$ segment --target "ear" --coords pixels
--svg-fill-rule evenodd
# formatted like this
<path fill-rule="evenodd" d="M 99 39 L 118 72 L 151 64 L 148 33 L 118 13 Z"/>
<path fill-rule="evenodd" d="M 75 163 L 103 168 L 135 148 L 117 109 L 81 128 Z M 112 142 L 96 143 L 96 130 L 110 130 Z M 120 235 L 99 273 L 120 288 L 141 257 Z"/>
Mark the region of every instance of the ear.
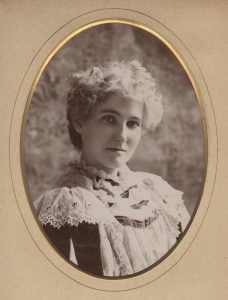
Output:
<path fill-rule="evenodd" d="M 82 122 L 77 120 L 76 120 L 73 125 L 76 132 L 80 134 L 81 134 L 83 126 Z"/>

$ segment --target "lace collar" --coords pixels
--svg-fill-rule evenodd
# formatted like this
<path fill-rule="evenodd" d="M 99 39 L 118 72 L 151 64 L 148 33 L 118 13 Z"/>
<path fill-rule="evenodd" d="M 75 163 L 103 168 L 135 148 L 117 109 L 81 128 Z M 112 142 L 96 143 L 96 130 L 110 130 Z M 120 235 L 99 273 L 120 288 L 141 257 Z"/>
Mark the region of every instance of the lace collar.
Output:
<path fill-rule="evenodd" d="M 131 186 L 137 184 L 137 179 L 134 173 L 129 168 L 126 164 L 120 167 L 115 173 L 111 174 L 108 173 L 103 170 L 99 169 L 95 167 L 86 165 L 85 161 L 81 159 L 80 162 L 76 161 L 70 164 L 71 167 L 77 171 L 80 175 L 85 176 L 89 178 L 95 183 L 97 184 L 97 181 L 103 182 L 105 180 L 114 182 L 115 184 L 120 185 L 125 184 L 123 185 Z"/>

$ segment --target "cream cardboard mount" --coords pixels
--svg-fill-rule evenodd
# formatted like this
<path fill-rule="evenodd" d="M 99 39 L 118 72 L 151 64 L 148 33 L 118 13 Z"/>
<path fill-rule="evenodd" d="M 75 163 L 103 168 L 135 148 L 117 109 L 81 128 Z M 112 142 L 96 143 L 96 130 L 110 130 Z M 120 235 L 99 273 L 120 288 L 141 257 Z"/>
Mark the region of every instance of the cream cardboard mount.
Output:
<path fill-rule="evenodd" d="M 227 176 L 227 131 L 226 118 L 227 106 L 225 94 L 228 79 L 226 65 L 228 57 L 225 47 L 228 38 L 226 34 L 228 5 L 223 2 L 212 4 L 203 10 L 208 3 L 204 1 L 185 6 L 178 1 L 168 4 L 164 2 L 153 1 L 153 5 L 147 1 L 143 1 L 143 6 L 133 2 L 131 7 L 126 6 L 121 9 L 116 0 L 116 8 L 107 7 L 107 3 L 101 1 L 99 8 L 91 0 L 81 4 L 64 1 L 53 6 L 52 1 L 47 4 L 42 3 L 28 4 L 22 7 L 14 3 L 2 3 L 2 23 L 1 32 L 5 43 L 1 43 L 0 50 L 2 59 L 1 86 L 2 99 L 1 104 L 1 137 L 2 143 L 1 152 L 2 160 L 1 164 L 2 180 L 1 196 L 2 202 L 1 217 L 2 225 L 1 246 L 1 292 L 3 299 L 102 299 L 107 297 L 111 299 L 139 297 L 147 299 L 152 295 L 159 299 L 213 299 L 217 297 L 225 299 L 228 291 L 227 280 L 227 202 L 225 198 L 227 186 L 224 181 Z M 84 26 L 101 20 L 117 22 L 128 22 L 149 28 L 156 35 L 162 37 L 185 64 L 186 70 L 191 77 L 205 117 L 207 150 L 207 171 L 204 188 L 198 210 L 186 235 L 176 249 L 163 261 L 153 269 L 138 276 L 122 280 L 110 280 L 93 277 L 76 269 L 56 253 L 42 233 L 35 219 L 28 200 L 29 195 L 23 180 L 23 171 L 21 167 L 21 148 L 23 144 L 21 137 L 23 118 L 34 81 L 45 60 L 55 47 L 68 36 Z"/>

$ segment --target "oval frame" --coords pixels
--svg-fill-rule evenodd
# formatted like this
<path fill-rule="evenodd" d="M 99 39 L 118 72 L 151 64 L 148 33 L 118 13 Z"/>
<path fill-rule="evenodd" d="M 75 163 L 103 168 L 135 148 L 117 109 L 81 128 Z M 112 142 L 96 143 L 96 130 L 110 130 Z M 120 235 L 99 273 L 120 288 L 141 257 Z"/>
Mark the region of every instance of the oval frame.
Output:
<path fill-rule="evenodd" d="M 192 243 L 201 226 L 207 211 L 212 193 L 216 173 L 217 157 L 217 142 L 216 125 L 212 106 L 207 88 L 201 72 L 188 50 L 178 38 L 160 23 L 149 17 L 129 10 L 112 9 L 106 11 L 107 18 L 104 20 L 101 16 L 103 14 L 102 10 L 89 13 L 73 20 L 57 31 L 40 49 L 29 67 L 21 85 L 15 104 L 11 125 L 10 144 L 10 156 L 11 174 L 16 200 L 24 222 L 33 240 L 41 251 L 48 259 L 51 263 L 70 278 L 88 287 L 95 289 L 109 291 L 120 291 L 132 289 L 145 285 L 157 279 L 177 264 L 177 263 L 184 255 Z M 40 230 L 31 208 L 31 201 L 28 201 L 29 197 L 28 188 L 24 177 L 22 149 L 23 145 L 23 129 L 28 109 L 36 84 L 46 65 L 43 61 L 47 63 L 63 44 L 76 34 L 92 26 L 105 23 L 123 23 L 139 27 L 152 33 L 164 43 L 173 52 L 184 68 L 188 75 L 195 90 L 203 116 L 207 149 L 206 152 L 206 158 L 208 158 L 207 169 L 204 188 L 197 212 L 190 222 L 187 234 L 183 238 L 174 251 L 154 268 L 144 273 L 139 276 L 123 280 L 111 279 L 107 280 L 90 276 L 72 266 L 61 258 L 50 245 Z M 72 28 L 79 28 L 76 30 L 72 30 Z M 31 80 L 36 77 L 35 81 Z"/>

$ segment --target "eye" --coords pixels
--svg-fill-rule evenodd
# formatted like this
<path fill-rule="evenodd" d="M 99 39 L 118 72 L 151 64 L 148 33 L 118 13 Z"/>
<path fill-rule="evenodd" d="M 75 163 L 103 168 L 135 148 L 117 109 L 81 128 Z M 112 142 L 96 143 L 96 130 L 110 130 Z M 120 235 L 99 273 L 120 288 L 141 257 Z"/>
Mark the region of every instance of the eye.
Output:
<path fill-rule="evenodd" d="M 127 123 L 127 127 L 131 129 L 140 127 L 141 125 L 139 121 L 133 120 L 129 120 Z"/>
<path fill-rule="evenodd" d="M 116 118 L 114 116 L 110 115 L 106 115 L 102 117 L 102 119 L 105 123 L 112 124 L 116 123 Z"/>

